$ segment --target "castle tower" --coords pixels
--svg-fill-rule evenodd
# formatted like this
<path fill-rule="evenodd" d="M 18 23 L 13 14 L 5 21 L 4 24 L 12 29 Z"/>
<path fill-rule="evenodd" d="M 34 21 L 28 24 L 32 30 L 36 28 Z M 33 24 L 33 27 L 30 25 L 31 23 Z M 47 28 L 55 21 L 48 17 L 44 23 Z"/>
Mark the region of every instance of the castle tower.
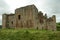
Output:
<path fill-rule="evenodd" d="M 54 14 L 52 17 L 53 22 L 52 20 L 53 27 L 52 25 L 52 30 L 56 30 L 56 16 Z"/>
<path fill-rule="evenodd" d="M 37 19 L 35 18 L 38 18 L 37 14 L 38 16 L 38 11 L 36 7 L 34 5 L 30 5 L 28 6 L 22 7 L 15 10 L 15 14 L 16 22 L 16 27 L 19 28 L 17 27 L 29 28 L 33 28 L 37 27 L 37 22 L 36 24 L 37 20 L 36 22 Z M 21 24 L 22 24 L 22 25 L 21 26 Z"/>
<path fill-rule="evenodd" d="M 2 17 L 2 28 L 6 28 L 7 26 L 7 14 L 3 14 Z"/>
<path fill-rule="evenodd" d="M 53 17 L 47 18 L 47 14 L 43 15 L 44 14 L 40 11 L 39 13 L 38 10 L 35 5 L 29 5 L 24 7 L 18 8 L 15 10 L 15 14 L 3 14 L 2 17 L 2 28 L 28 28 L 39 29 L 43 30 L 41 29 L 46 30 L 44 29 L 51 30 L 56 30 L 56 16 L 55 15 L 51 16 Z"/>
<path fill-rule="evenodd" d="M 44 15 L 45 21 L 47 21 L 47 14 Z"/>
<path fill-rule="evenodd" d="M 48 29 L 47 24 L 48 24 L 47 21 L 47 14 L 45 14 L 44 17 L 44 29 L 47 30 Z"/>
<path fill-rule="evenodd" d="M 38 14 L 38 18 L 39 22 L 38 20 L 39 24 L 38 22 L 39 26 L 39 29 L 43 29 L 44 23 L 44 17 L 42 12 L 40 11 Z"/>
<path fill-rule="evenodd" d="M 54 14 L 53 16 L 47 19 L 47 24 L 48 28 L 47 26 L 48 30 L 52 30 L 55 31 L 56 29 L 56 16 Z"/>

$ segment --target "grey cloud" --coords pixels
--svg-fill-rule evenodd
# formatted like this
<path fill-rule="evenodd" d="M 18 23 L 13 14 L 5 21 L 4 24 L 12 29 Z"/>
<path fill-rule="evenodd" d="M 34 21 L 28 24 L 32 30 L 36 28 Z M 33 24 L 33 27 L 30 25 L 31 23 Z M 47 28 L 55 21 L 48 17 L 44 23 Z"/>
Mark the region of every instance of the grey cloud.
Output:
<path fill-rule="evenodd" d="M 0 14 L 7 13 L 9 11 L 9 7 L 7 3 L 3 0 L 0 0 Z"/>
<path fill-rule="evenodd" d="M 56 15 L 57 19 L 58 22 L 60 20 L 59 16 L 60 18 L 60 0 L 45 0 L 42 1 L 41 3 L 43 3 L 43 2 L 44 1 L 44 2 L 45 3 L 41 5 L 40 3 L 40 1 L 42 0 L 34 0 L 30 1 L 31 3 L 32 5 L 32 3 L 36 5 L 39 10 L 40 12 L 40 10 L 46 12 L 48 15 L 49 16 Z M 1 15 L 6 12 L 6 13 L 9 12 L 9 6 L 4 0 L 0 0 L 0 15 Z M 1 23 L 2 23 L 1 19 L 0 22 Z M 43 10 L 41 10 L 41 9 L 42 9 Z"/>
<path fill-rule="evenodd" d="M 51 8 L 51 12 L 49 12 L 51 16 L 52 14 L 56 15 L 56 22 L 60 22 L 60 0 L 49 0 L 48 2 L 47 0 L 47 5 L 49 8 L 50 10 Z"/>
<path fill-rule="evenodd" d="M 46 3 L 50 10 L 51 9 L 52 9 L 50 13 L 52 13 L 59 14 L 60 12 L 60 7 L 59 3 L 60 5 L 60 0 L 48 0 L 47 3 Z"/>
<path fill-rule="evenodd" d="M 34 3 L 37 7 L 39 10 L 40 11 L 47 13 L 48 17 L 51 17 L 52 15 L 56 15 L 57 22 L 59 22 L 60 20 L 60 0 L 39 0 L 35 0 L 37 1 L 34 0 Z M 42 5 L 41 6 L 40 2 L 41 1 Z M 41 10 L 41 9 L 42 9 L 43 10 Z"/>
<path fill-rule="evenodd" d="M 2 17 L 1 17 L 3 13 L 8 13 L 9 11 L 9 7 L 7 3 L 3 0 L 0 0 L 0 24 L 2 24 Z"/>

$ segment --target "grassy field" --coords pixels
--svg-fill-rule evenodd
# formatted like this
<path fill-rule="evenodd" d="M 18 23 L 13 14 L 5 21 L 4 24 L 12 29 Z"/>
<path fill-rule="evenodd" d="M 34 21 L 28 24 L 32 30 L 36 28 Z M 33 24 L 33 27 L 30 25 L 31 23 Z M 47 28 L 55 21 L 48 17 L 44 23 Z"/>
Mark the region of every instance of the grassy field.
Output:
<path fill-rule="evenodd" d="M 0 29 L 0 40 L 60 40 L 60 31 L 46 31 L 44 30 L 40 31 L 42 30 L 29 29 Z"/>

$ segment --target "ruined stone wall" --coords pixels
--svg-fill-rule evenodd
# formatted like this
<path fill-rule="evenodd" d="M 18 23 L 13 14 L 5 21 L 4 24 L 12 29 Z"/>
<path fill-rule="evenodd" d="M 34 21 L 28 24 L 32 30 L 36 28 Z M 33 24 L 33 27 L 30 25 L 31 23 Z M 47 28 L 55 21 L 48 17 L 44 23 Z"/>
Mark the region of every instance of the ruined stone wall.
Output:
<path fill-rule="evenodd" d="M 50 30 L 56 30 L 56 18 L 54 14 L 53 16 L 47 19 L 47 29 Z"/>
<path fill-rule="evenodd" d="M 31 5 L 28 6 L 16 9 L 15 12 L 15 16 L 17 21 L 16 22 L 16 27 L 20 27 L 23 26 L 23 28 L 30 28 L 36 26 L 36 19 L 38 12 L 37 8 L 35 6 Z M 19 20 L 18 18 L 19 14 L 21 19 Z M 23 25 L 20 25 L 21 24 Z"/>
<path fill-rule="evenodd" d="M 6 28 L 7 26 L 7 14 L 3 14 L 2 17 L 2 28 Z"/>
<path fill-rule="evenodd" d="M 54 17 L 54 23 L 53 21 L 54 24 L 53 29 L 56 30 L 57 29 L 56 24 L 56 16 L 54 14 L 53 19 Z"/>
<path fill-rule="evenodd" d="M 38 14 L 38 18 L 40 23 L 39 24 L 40 27 L 37 27 L 43 30 L 56 30 L 56 18 L 54 14 L 52 17 L 47 18 L 47 14 L 43 15 L 44 14 L 40 11 Z"/>
<path fill-rule="evenodd" d="M 35 5 L 29 5 L 24 7 L 18 8 L 15 10 L 15 14 L 3 14 L 2 20 L 2 24 L 3 28 L 32 28 L 44 30 L 56 30 L 56 19 L 55 15 L 51 16 L 53 17 L 47 18 L 47 14 L 43 15 L 44 14 L 40 11 L 39 13 L 38 10 Z"/>
<path fill-rule="evenodd" d="M 14 25 L 15 19 L 15 15 L 13 14 L 8 14 L 10 15 L 6 15 L 8 16 L 8 20 L 7 20 L 9 28 L 14 28 L 15 26 L 14 27 L 15 23 Z"/>
<path fill-rule="evenodd" d="M 43 29 L 45 30 L 49 29 L 47 27 L 47 14 L 45 14 L 44 17 L 44 25 Z"/>
<path fill-rule="evenodd" d="M 14 23 L 15 18 L 13 14 L 3 14 L 2 19 L 2 24 L 3 28 L 13 28 L 15 24 Z"/>
<path fill-rule="evenodd" d="M 39 27 L 37 28 L 42 29 L 43 29 L 44 23 L 44 17 L 42 12 L 40 11 L 38 14 L 38 18 L 39 22 L 38 20 L 39 24 Z"/>
<path fill-rule="evenodd" d="M 53 26 L 52 24 L 52 30 L 56 30 L 56 16 L 54 14 L 52 17 L 53 23 L 52 21 Z"/>

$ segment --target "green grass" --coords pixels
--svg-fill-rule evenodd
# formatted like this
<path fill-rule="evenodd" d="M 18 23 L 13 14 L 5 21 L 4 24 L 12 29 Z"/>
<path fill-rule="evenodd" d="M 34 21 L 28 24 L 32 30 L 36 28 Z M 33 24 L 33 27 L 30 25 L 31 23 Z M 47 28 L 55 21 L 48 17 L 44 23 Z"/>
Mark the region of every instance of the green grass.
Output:
<path fill-rule="evenodd" d="M 0 40 L 60 40 L 60 31 L 48 31 L 44 30 L 40 31 L 42 30 L 30 29 L 0 29 Z"/>

